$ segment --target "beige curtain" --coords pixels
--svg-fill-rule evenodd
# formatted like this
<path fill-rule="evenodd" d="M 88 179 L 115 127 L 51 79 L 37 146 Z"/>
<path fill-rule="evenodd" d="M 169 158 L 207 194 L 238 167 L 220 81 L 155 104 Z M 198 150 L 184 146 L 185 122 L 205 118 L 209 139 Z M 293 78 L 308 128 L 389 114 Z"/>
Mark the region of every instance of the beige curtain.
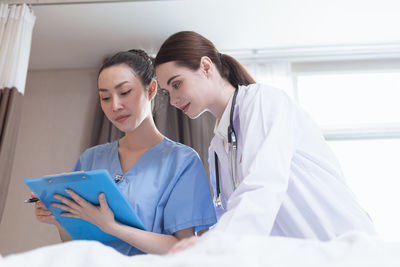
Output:
<path fill-rule="evenodd" d="M 158 128 L 164 135 L 173 140 L 189 146 L 196 150 L 200 157 L 206 170 L 208 176 L 208 148 L 212 138 L 214 135 L 213 131 L 215 123 L 215 118 L 208 112 L 204 113 L 198 118 L 193 120 L 188 117 L 180 110 L 174 107 L 169 104 L 169 97 L 160 93 L 155 97 L 153 113 L 155 122 Z"/>
<path fill-rule="evenodd" d="M 22 94 L 15 88 L 7 88 L 3 89 L 0 89 L 0 204 L 0 222 L 1 220 L 3 211 L 5 204 L 11 173 L 18 131 L 21 111 Z"/>
<path fill-rule="evenodd" d="M 30 51 L 33 26 L 35 21 L 35 17 L 32 11 L 25 5 L 14 5 L 0 4 L 0 222 L 5 205 L 14 157 L 15 148 L 17 140 L 22 104 L 22 97 L 24 92 Z"/>
<path fill-rule="evenodd" d="M 107 119 L 102 110 L 99 103 L 98 102 L 97 106 L 93 128 L 91 140 L 91 146 L 96 146 L 94 145 L 102 144 L 116 140 L 122 137 L 123 133 L 113 126 L 111 122 Z"/>

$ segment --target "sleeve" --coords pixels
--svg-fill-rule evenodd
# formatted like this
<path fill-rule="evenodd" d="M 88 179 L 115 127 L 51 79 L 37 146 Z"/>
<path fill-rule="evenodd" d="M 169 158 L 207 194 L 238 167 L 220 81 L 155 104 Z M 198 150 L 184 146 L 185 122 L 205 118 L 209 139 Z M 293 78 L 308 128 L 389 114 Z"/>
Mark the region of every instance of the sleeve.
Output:
<path fill-rule="evenodd" d="M 177 172 L 179 176 L 175 185 L 172 190 L 168 200 L 164 209 L 164 228 L 167 234 L 172 234 L 177 231 L 192 227 L 195 227 L 195 232 L 213 225 L 216 223 L 216 218 L 213 204 L 210 189 L 203 165 L 196 153 L 192 151 L 190 156 L 184 155 L 179 159 L 183 162 L 180 165 L 181 170 Z"/>
<path fill-rule="evenodd" d="M 86 149 L 79 157 L 76 162 L 72 170 L 73 171 L 87 171 L 92 169 L 88 167 L 90 166 L 90 165 L 93 160 L 93 153 L 91 149 Z"/>
<path fill-rule="evenodd" d="M 82 169 L 82 162 L 81 157 L 79 157 L 74 166 L 72 170 L 72 172 L 79 171 L 83 170 Z"/>
<path fill-rule="evenodd" d="M 291 161 L 296 147 L 296 129 L 295 125 L 296 107 L 289 97 L 276 88 L 262 87 L 257 90 L 246 90 L 244 99 L 239 108 L 240 130 L 239 142 L 242 142 L 241 168 L 243 180 L 230 197 L 227 204 L 227 210 L 221 217 L 214 230 L 234 233 L 249 234 L 270 234 L 278 212 L 285 197 L 288 185 Z"/>

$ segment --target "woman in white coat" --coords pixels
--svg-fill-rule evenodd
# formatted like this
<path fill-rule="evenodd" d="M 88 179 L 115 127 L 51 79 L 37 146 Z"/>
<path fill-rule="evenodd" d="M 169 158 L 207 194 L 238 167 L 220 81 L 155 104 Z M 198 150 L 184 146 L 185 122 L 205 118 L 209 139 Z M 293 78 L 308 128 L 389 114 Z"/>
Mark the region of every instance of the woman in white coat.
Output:
<path fill-rule="evenodd" d="M 210 111 L 216 118 L 215 134 L 209 149 L 210 178 L 213 186 L 217 212 L 220 218 L 214 230 L 245 234 L 264 234 L 300 238 L 328 240 L 349 231 L 362 231 L 369 234 L 376 234 L 369 216 L 359 205 L 345 182 L 338 162 L 322 136 L 321 132 L 309 116 L 281 90 L 256 83 L 241 64 L 233 58 L 225 54 L 220 54 L 211 41 L 194 32 L 184 31 L 170 36 L 162 45 L 155 59 L 156 72 L 161 89 L 169 94 L 171 104 L 182 110 L 185 114 L 194 119 L 205 111 Z M 232 138 L 236 139 L 237 151 L 232 146 Z M 231 137 L 230 124 L 236 135 Z"/>

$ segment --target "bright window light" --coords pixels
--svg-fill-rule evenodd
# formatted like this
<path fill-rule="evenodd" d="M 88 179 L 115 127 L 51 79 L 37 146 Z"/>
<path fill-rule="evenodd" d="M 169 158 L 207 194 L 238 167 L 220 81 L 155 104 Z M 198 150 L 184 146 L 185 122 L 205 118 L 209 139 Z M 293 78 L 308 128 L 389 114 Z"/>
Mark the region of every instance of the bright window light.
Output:
<path fill-rule="evenodd" d="M 297 94 L 299 103 L 314 119 L 322 129 L 331 130 L 340 135 L 340 140 L 332 140 L 328 142 L 337 156 L 348 184 L 362 206 L 372 218 L 377 231 L 383 239 L 393 241 L 400 241 L 400 196 L 399 192 L 400 184 L 400 170 L 399 166 L 400 152 L 400 137 L 388 134 L 400 126 L 400 72 L 390 72 L 378 71 L 374 73 L 370 72 L 335 73 L 333 71 L 329 74 L 302 73 L 297 76 Z M 384 133 L 374 139 L 362 139 L 367 129 L 379 130 Z M 354 131 L 345 131 L 349 129 L 357 129 Z"/>
<path fill-rule="evenodd" d="M 365 124 L 375 124 L 396 123 L 400 123 L 400 107 L 399 103 L 400 95 L 400 73 L 352 73 L 350 74 L 340 74 L 306 75 L 298 76 L 297 80 L 298 96 L 299 102 L 313 117 L 322 128 L 333 125 L 346 126 Z"/>
<path fill-rule="evenodd" d="M 370 215 L 378 232 L 384 240 L 400 241 L 400 196 L 399 192 L 400 184 L 400 170 L 399 166 L 400 152 L 400 139 L 386 139 L 382 140 L 359 140 L 337 141 L 328 142 L 338 158 L 343 170 L 347 183 L 358 199 L 361 205 Z"/>

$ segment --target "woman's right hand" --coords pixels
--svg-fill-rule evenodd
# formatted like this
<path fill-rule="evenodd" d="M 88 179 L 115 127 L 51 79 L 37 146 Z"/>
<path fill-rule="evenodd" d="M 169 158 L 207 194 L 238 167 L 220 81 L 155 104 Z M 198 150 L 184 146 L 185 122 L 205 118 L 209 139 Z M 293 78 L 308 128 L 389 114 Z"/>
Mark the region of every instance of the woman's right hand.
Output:
<path fill-rule="evenodd" d="M 37 219 L 39 221 L 43 223 L 52 224 L 56 225 L 57 223 L 56 219 L 55 219 L 54 215 L 52 215 L 51 211 L 47 209 L 43 203 L 44 202 L 38 201 L 36 202 L 35 203 L 35 208 L 34 212 Z M 31 197 L 37 197 L 32 191 L 31 193 Z"/>
<path fill-rule="evenodd" d="M 185 238 L 181 240 L 169 249 L 168 254 L 173 254 L 182 251 L 195 245 L 199 238 L 198 236 L 191 236 L 193 237 Z"/>

